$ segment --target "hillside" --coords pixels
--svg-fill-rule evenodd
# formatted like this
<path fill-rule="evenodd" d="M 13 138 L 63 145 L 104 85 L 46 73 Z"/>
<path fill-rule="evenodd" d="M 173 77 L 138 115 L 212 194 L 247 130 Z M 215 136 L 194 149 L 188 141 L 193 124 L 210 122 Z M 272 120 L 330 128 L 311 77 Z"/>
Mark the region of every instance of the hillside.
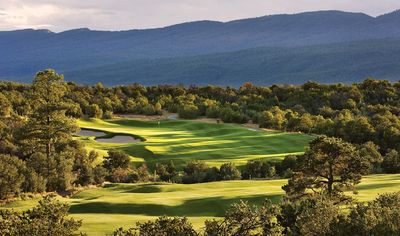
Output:
<path fill-rule="evenodd" d="M 251 49 L 234 52 L 177 58 L 151 59 L 134 60 L 82 69 L 73 70 L 64 72 L 68 80 L 89 84 L 94 84 L 100 81 L 107 85 L 126 84 L 137 82 L 145 85 L 162 84 L 172 84 L 183 83 L 187 85 L 193 84 L 208 85 L 206 84 L 239 86 L 248 81 L 258 85 L 269 85 L 279 83 L 300 84 L 312 80 L 323 83 L 352 82 L 359 82 L 369 77 L 397 81 L 400 77 L 400 40 L 389 39 L 361 42 L 344 43 L 315 46 L 308 46 L 292 48 L 272 48 L 268 47 Z"/>
<path fill-rule="evenodd" d="M 154 61 L 146 62 L 151 64 L 149 68 L 143 59 L 170 58 L 175 66 L 179 66 L 178 71 L 160 78 L 160 83 L 166 82 L 175 83 L 183 82 L 189 84 L 194 82 L 201 83 L 208 83 L 215 80 L 216 75 L 223 73 L 220 84 L 229 85 L 236 85 L 235 78 L 225 74 L 215 62 L 204 65 L 196 65 L 200 69 L 186 68 L 180 71 L 181 64 L 174 62 L 176 57 L 187 57 L 209 54 L 207 58 L 216 61 L 225 61 L 215 54 L 224 53 L 260 47 L 274 48 L 273 53 L 278 60 L 267 64 L 267 66 L 278 68 L 287 64 L 291 67 L 291 63 L 282 63 L 293 49 L 299 51 L 304 50 L 304 46 L 321 45 L 336 43 L 400 37 L 400 15 L 398 11 L 375 18 L 361 13 L 351 13 L 335 11 L 322 11 L 288 15 L 278 15 L 224 22 L 203 21 L 187 23 L 156 29 L 120 31 L 111 32 L 107 31 L 97 31 L 86 29 L 79 29 L 56 33 L 46 30 L 25 30 L 0 32 L 0 50 L 2 54 L 0 61 L 0 79 L 7 79 L 25 81 L 30 80 L 31 75 L 44 68 L 54 68 L 69 75 L 70 70 L 75 82 L 94 82 L 85 77 L 93 75 L 82 73 L 98 67 L 118 65 L 123 70 L 128 70 L 132 67 L 137 67 L 144 72 L 134 74 L 130 80 L 123 76 L 119 75 L 112 79 L 103 77 L 97 79 L 107 84 L 129 83 L 136 80 L 152 83 L 158 82 L 159 75 L 166 72 L 155 70 L 154 79 L 151 74 L 154 70 L 151 66 L 165 67 L 165 62 Z M 305 67 L 300 66 L 296 72 L 309 74 L 303 78 L 318 80 L 318 76 L 331 77 L 329 73 L 320 74 Z M 272 79 L 267 72 L 260 82 L 267 84 L 284 81 L 292 78 L 284 75 L 276 75 Z M 318 63 L 319 59 L 311 62 L 307 55 L 313 52 L 307 52 L 295 62 L 301 64 Z M 198 70 L 210 72 L 189 78 Z M 260 80 L 259 76 L 253 76 L 243 72 L 243 76 Z M 262 56 L 263 61 L 269 61 L 268 56 Z M 344 77 L 353 76 L 349 71 Z M 331 70 L 325 66 L 322 71 Z M 332 57 L 329 53 L 321 56 Z M 370 74 L 368 70 L 363 75 Z M 388 74 L 385 78 L 391 78 Z M 278 54 L 283 51 L 283 55 Z"/>

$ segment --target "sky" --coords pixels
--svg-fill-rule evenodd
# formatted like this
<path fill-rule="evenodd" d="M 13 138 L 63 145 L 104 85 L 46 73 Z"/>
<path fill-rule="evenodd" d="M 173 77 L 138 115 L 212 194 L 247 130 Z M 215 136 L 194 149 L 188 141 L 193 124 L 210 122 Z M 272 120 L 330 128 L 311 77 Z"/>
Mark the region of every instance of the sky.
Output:
<path fill-rule="evenodd" d="M 45 0 L 0 0 L 0 30 L 9 30 L 30 28 L 39 29 L 48 29 L 57 32 L 78 28 L 87 28 L 99 30 L 119 30 L 153 28 L 161 27 L 179 23 L 200 20 L 211 20 L 224 21 L 268 15 L 297 13 L 301 12 L 323 10 L 339 10 L 353 12 L 362 12 L 372 16 L 376 16 L 400 9 L 400 0 L 280 0 L 55 0 L 51 1 Z"/>

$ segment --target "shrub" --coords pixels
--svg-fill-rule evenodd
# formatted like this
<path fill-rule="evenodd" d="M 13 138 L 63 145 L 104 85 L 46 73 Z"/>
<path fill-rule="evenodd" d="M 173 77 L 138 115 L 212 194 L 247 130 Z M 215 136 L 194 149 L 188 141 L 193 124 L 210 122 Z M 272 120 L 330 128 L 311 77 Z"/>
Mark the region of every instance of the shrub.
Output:
<path fill-rule="evenodd" d="M 67 217 L 69 208 L 67 204 L 59 202 L 54 196 L 47 196 L 40 201 L 38 205 L 31 210 L 21 212 L 17 212 L 6 210 L 0 210 L 0 235 L 8 235 L 23 236 L 27 235 L 34 236 L 50 235 L 69 236 L 79 235 L 77 232 L 82 224 L 82 222 Z"/>
<path fill-rule="evenodd" d="M 217 118 L 219 117 L 221 108 L 218 106 L 211 106 L 206 109 L 206 116 L 209 118 Z"/>
<path fill-rule="evenodd" d="M 197 106 L 193 105 L 187 105 L 180 107 L 180 109 L 178 110 L 178 114 L 180 118 L 187 119 L 195 119 L 197 118 L 199 114 L 199 110 Z"/>
<path fill-rule="evenodd" d="M 274 166 L 265 161 L 257 160 L 251 160 L 253 161 L 248 161 L 243 172 L 243 177 L 244 179 L 261 178 L 270 178 L 274 176 L 276 172 Z"/>
<path fill-rule="evenodd" d="M 157 113 L 157 111 L 153 105 L 149 104 L 145 106 L 144 106 L 142 110 L 143 114 L 146 115 L 156 115 Z"/>
<path fill-rule="evenodd" d="M 226 123 L 237 123 L 242 124 L 248 122 L 248 117 L 244 114 L 238 111 L 235 111 L 230 108 L 225 108 L 220 111 L 220 113 L 221 119 Z"/>
<path fill-rule="evenodd" d="M 46 183 L 47 183 L 46 179 L 38 174 L 31 168 L 27 168 L 24 173 L 25 178 L 25 182 L 23 184 L 23 191 L 26 192 L 41 193 L 46 191 Z"/>
<path fill-rule="evenodd" d="M 113 169 L 120 168 L 125 169 L 129 167 L 130 163 L 130 159 L 129 155 L 128 155 L 122 151 L 116 150 L 112 150 L 108 151 L 108 156 L 105 156 L 104 159 L 103 166 L 109 171 L 113 171 Z"/>
<path fill-rule="evenodd" d="M 387 173 L 400 173 L 400 154 L 395 150 L 389 150 L 389 151 L 384 157 L 383 164 L 382 162 L 382 167 L 386 174 Z"/>
<path fill-rule="evenodd" d="M 288 155 L 290 156 L 285 156 L 285 158 L 281 161 L 283 162 L 277 163 L 275 165 L 276 171 L 278 175 L 285 178 L 289 178 L 292 175 L 296 165 L 296 161 L 297 157 L 293 155 Z"/>
<path fill-rule="evenodd" d="M 195 161 L 191 161 L 184 167 L 184 171 L 185 175 L 182 179 L 183 183 L 198 183 L 205 182 L 207 177 L 207 170 L 210 168 L 203 161 L 199 161 L 193 160 Z"/>
<path fill-rule="evenodd" d="M 119 167 L 112 170 L 109 177 L 109 180 L 114 183 L 128 183 L 133 182 L 131 176 L 132 172 L 131 169 L 125 168 L 121 168 Z"/>
<path fill-rule="evenodd" d="M 94 184 L 102 184 L 104 182 L 107 175 L 107 170 L 103 167 L 100 164 L 93 169 L 93 176 Z"/>
<path fill-rule="evenodd" d="M 160 236 L 167 236 L 171 235 L 178 236 L 197 236 L 198 234 L 193 228 L 192 224 L 188 220 L 186 217 L 179 217 L 169 218 L 163 215 L 154 221 L 150 221 L 142 223 L 137 223 L 135 228 L 133 228 L 126 230 L 122 228 L 116 230 L 113 234 L 115 236 L 132 236 L 134 235 L 151 236 L 155 235 Z"/>
<path fill-rule="evenodd" d="M 278 222 L 285 228 L 288 235 L 344 235 L 339 232 L 344 228 L 339 226 L 339 223 L 344 223 L 345 219 L 339 206 L 335 204 L 335 202 L 322 195 L 316 195 L 294 202 L 285 202 L 281 204 L 281 213 L 278 218 Z"/>
<path fill-rule="evenodd" d="M 241 174 L 239 170 L 237 169 L 233 163 L 226 163 L 222 165 L 221 166 L 219 172 L 220 176 L 222 180 L 236 180 L 241 179 Z"/>
<path fill-rule="evenodd" d="M 23 172 L 26 167 L 24 162 L 17 157 L 6 155 L 0 155 L 0 199 L 5 199 L 11 197 L 20 193 L 23 183 L 25 179 Z"/>
<path fill-rule="evenodd" d="M 97 104 L 93 104 L 86 107 L 86 115 L 91 118 L 102 118 L 103 116 L 103 112 Z"/>
<path fill-rule="evenodd" d="M 226 211 L 224 220 L 220 221 L 214 220 L 205 222 L 205 231 L 204 235 L 209 236 L 213 236 L 224 235 L 228 236 L 233 235 L 244 235 L 248 236 L 265 235 L 282 235 L 283 228 L 277 222 L 277 217 L 279 214 L 279 208 L 271 203 L 270 201 L 267 201 L 260 207 L 251 206 L 246 202 L 241 201 L 234 204 Z"/>
<path fill-rule="evenodd" d="M 358 203 L 357 206 L 353 207 L 350 212 L 348 219 L 348 230 L 346 233 L 349 235 L 400 235 L 400 192 L 396 193 L 384 194 L 379 196 L 373 201 L 366 204 L 362 203 Z"/>
<path fill-rule="evenodd" d="M 102 117 L 104 119 L 112 119 L 113 117 L 113 112 L 111 111 L 105 111 Z"/>

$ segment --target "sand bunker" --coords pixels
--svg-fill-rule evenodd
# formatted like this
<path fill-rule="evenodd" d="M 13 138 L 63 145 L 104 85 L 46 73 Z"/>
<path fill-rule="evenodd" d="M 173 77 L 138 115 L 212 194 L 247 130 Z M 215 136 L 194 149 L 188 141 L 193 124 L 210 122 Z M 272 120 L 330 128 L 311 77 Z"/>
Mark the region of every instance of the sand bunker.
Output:
<path fill-rule="evenodd" d="M 178 119 L 178 115 L 176 114 L 172 114 L 168 116 L 168 119 L 173 120 L 177 120 Z"/>
<path fill-rule="evenodd" d="M 134 143 L 143 141 L 141 139 L 137 139 L 131 136 L 127 135 L 116 135 L 112 137 L 106 137 L 108 136 L 107 133 L 100 131 L 84 129 L 80 129 L 82 130 L 78 133 L 76 135 L 84 137 L 96 137 L 96 139 L 94 139 L 98 142 L 109 143 L 117 143 L 115 144 L 122 143 Z"/>
<path fill-rule="evenodd" d="M 132 138 L 134 137 L 121 135 L 117 135 L 111 138 L 100 138 L 96 139 L 97 142 L 110 143 L 131 143 L 140 142 L 143 140 Z"/>
<path fill-rule="evenodd" d="M 99 131 L 89 130 L 81 129 L 80 132 L 77 133 L 78 136 L 83 136 L 98 137 L 105 136 L 106 134 L 106 133 Z"/>
<path fill-rule="evenodd" d="M 256 131 L 261 131 L 258 129 L 252 128 L 248 128 L 248 130 L 258 132 Z"/>

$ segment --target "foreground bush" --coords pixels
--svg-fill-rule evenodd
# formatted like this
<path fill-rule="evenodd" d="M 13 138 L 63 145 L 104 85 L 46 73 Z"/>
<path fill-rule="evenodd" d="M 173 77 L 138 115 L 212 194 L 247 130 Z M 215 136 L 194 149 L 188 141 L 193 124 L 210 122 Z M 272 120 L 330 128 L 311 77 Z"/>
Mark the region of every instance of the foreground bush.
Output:
<path fill-rule="evenodd" d="M 381 195 L 371 202 L 367 203 L 359 203 L 354 206 L 347 204 L 348 210 L 344 210 L 340 205 L 336 204 L 336 200 L 328 195 L 316 194 L 294 201 L 284 201 L 277 205 L 268 200 L 261 206 L 255 206 L 242 201 L 234 204 L 226 211 L 225 216 L 222 220 L 209 220 L 205 222 L 205 226 L 201 231 L 196 232 L 186 218 L 175 218 L 161 217 L 154 221 L 149 221 L 145 223 L 137 223 L 137 227 L 126 230 L 120 228 L 114 232 L 113 236 L 161 236 L 174 235 L 179 236 L 188 235 L 221 236 L 280 236 L 284 235 L 293 236 L 372 236 L 376 235 L 383 236 L 400 235 L 400 192 Z"/>
<path fill-rule="evenodd" d="M 59 202 L 54 196 L 48 196 L 41 200 L 36 207 L 30 210 L 22 212 L 18 212 L 7 210 L 0 210 L 0 235 L 9 236 L 37 236 L 50 235 L 65 236 L 82 235 L 81 233 L 77 233 L 82 223 L 82 222 L 67 217 L 69 208 L 67 204 Z"/>
<path fill-rule="evenodd" d="M 17 157 L 5 155 L 0 155 L 0 199 L 5 199 L 9 197 L 12 197 L 20 192 L 23 183 L 25 179 L 22 172 L 26 167 L 24 162 Z"/>
<path fill-rule="evenodd" d="M 373 201 L 366 204 L 360 203 L 352 209 L 348 219 L 348 225 L 349 229 L 347 233 L 350 235 L 400 235 L 400 192 L 396 193 L 388 194 L 381 195 Z"/>
<path fill-rule="evenodd" d="M 126 230 L 122 228 L 117 229 L 113 234 L 115 236 L 134 236 L 138 235 L 143 236 L 172 236 L 170 235 L 177 236 L 194 236 L 199 234 L 193 229 L 193 227 L 186 217 L 180 218 L 181 217 L 169 218 L 164 216 L 160 217 L 154 221 L 150 221 L 143 223 L 137 223 L 135 228 L 133 228 Z"/>
<path fill-rule="evenodd" d="M 260 207 L 251 206 L 247 203 L 242 201 L 232 205 L 225 214 L 224 220 L 220 221 L 214 220 L 205 222 L 205 228 L 204 235 L 209 236 L 213 236 L 224 235 L 228 236 L 233 235 L 244 235 L 248 236 L 255 235 L 273 235 L 277 236 L 282 234 L 283 229 L 276 220 L 279 213 L 279 208 L 277 205 L 273 205 L 270 201 L 267 201 Z"/>

